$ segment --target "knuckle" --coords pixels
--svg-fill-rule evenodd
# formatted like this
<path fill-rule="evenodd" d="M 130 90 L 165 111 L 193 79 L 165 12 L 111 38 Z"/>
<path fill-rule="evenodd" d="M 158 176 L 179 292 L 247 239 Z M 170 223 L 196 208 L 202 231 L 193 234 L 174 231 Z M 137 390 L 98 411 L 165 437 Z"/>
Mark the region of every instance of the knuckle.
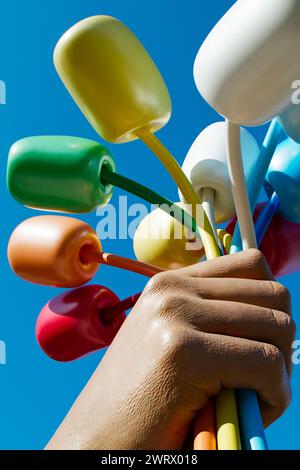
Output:
<path fill-rule="evenodd" d="M 284 357 L 282 353 L 276 346 L 269 344 L 265 343 L 263 347 L 265 357 L 267 361 L 269 366 L 272 370 L 273 371 L 277 371 L 281 372 L 285 367 L 285 362 Z"/>
<path fill-rule="evenodd" d="M 169 294 L 162 299 L 161 304 L 161 308 L 164 312 L 168 313 L 172 313 L 171 314 L 179 308 L 177 307 L 181 307 L 181 299 L 175 294 Z"/>
<path fill-rule="evenodd" d="M 291 316 L 285 313 L 280 311 L 272 310 L 272 313 L 275 320 L 277 324 L 280 329 L 280 334 L 282 338 L 287 338 L 288 342 L 292 342 L 294 340 L 296 333 L 296 325 L 295 321 L 291 318 Z"/>
<path fill-rule="evenodd" d="M 250 258 L 254 264 L 259 264 L 265 261 L 265 258 L 263 254 L 260 250 L 254 248 L 250 248 L 244 252 L 246 256 Z"/>
<path fill-rule="evenodd" d="M 157 310 L 158 315 L 166 318 L 170 318 L 177 321 L 186 317 L 187 307 L 189 303 L 188 299 L 184 296 L 174 292 L 170 292 L 161 299 L 160 298 L 159 306 Z"/>
<path fill-rule="evenodd" d="M 189 346 L 191 342 L 191 334 L 187 328 L 181 327 L 173 323 L 166 324 L 162 324 L 160 328 L 159 334 L 160 342 L 162 346 L 164 351 L 164 355 L 174 360 L 182 357 Z"/>
<path fill-rule="evenodd" d="M 178 286 L 182 279 L 180 275 L 174 272 L 161 272 L 152 277 L 148 282 L 146 287 L 146 291 L 149 292 L 160 292 L 173 287 Z"/>
<path fill-rule="evenodd" d="M 147 284 L 145 288 L 145 291 L 147 294 L 160 292 L 162 290 L 170 285 L 169 274 L 170 273 L 163 272 L 157 274 L 150 279 Z"/>
<path fill-rule="evenodd" d="M 275 295 L 281 298 L 287 305 L 289 304 L 291 300 L 291 296 L 289 290 L 284 286 L 280 283 L 275 281 L 271 281 L 271 284 Z"/>
<path fill-rule="evenodd" d="M 252 267 L 257 268 L 264 272 L 269 274 L 270 273 L 270 269 L 268 264 L 264 255 L 260 250 L 252 248 L 246 251 L 245 252 L 249 263 Z"/>
<path fill-rule="evenodd" d="M 290 317 L 291 316 L 286 315 L 286 329 L 287 331 L 291 342 L 293 342 L 295 338 L 297 329 L 295 321 Z"/>

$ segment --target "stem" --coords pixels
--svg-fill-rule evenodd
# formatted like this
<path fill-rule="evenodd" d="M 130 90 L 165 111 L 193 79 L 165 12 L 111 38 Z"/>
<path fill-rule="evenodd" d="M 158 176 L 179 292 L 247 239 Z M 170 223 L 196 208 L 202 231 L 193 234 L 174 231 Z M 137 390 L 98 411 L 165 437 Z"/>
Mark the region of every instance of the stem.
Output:
<path fill-rule="evenodd" d="M 218 236 L 225 250 L 225 253 L 226 255 L 230 254 L 230 249 L 232 242 L 232 236 L 223 229 L 218 229 Z"/>
<path fill-rule="evenodd" d="M 233 195 L 241 234 L 243 249 L 256 248 L 257 244 L 251 210 L 249 202 L 241 155 L 240 126 L 227 120 L 226 119 L 227 133 L 227 153 L 229 173 L 232 185 Z M 220 423 L 222 424 L 218 431 L 218 443 L 220 449 L 231 449 L 239 446 L 240 439 L 238 426 L 236 406 L 236 399 L 233 391 L 222 391 L 217 398 L 217 417 L 220 413 Z M 254 432 L 253 439 L 264 434 L 257 396 L 255 391 L 248 390 L 246 391 L 241 390 L 238 396 L 238 407 L 240 412 L 241 432 L 243 437 L 250 432 Z M 249 411 L 246 417 L 241 406 L 241 397 L 244 397 L 244 407 Z M 249 419 L 256 420 L 249 423 Z M 224 445 L 220 441 L 224 439 Z M 251 431 L 248 430 L 251 426 Z"/>
<path fill-rule="evenodd" d="M 252 214 L 249 201 L 241 155 L 240 132 L 240 126 L 227 120 L 226 119 L 227 133 L 227 150 L 228 168 L 232 186 L 233 196 L 235 204 L 237 216 L 241 232 L 243 249 L 256 248 L 257 246 L 254 227 L 252 218 Z"/>
<path fill-rule="evenodd" d="M 197 416 L 194 423 L 194 450 L 217 450 L 216 433 L 215 406 L 214 399 L 210 398 L 202 411 Z"/>
<path fill-rule="evenodd" d="M 262 186 L 269 166 L 280 138 L 282 131 L 282 129 L 278 119 L 274 119 L 271 123 L 267 132 L 254 170 L 254 174 L 250 176 L 248 183 L 248 188 L 251 211 L 254 211 L 260 191 Z M 239 225 L 237 224 L 234 232 L 231 251 L 234 252 L 241 251 L 242 249 Z"/>
<path fill-rule="evenodd" d="M 214 204 L 215 196 L 215 191 L 211 188 L 207 187 L 207 188 L 202 189 L 202 204 L 203 208 L 207 215 L 210 224 L 214 233 L 215 238 L 218 240 L 218 236 L 216 223 L 215 218 Z"/>
<path fill-rule="evenodd" d="M 149 277 L 151 277 L 163 271 L 162 269 L 152 265 L 135 260 L 108 253 L 102 253 L 104 252 L 97 253 L 93 251 L 88 247 L 82 249 L 80 255 L 81 259 L 83 263 L 94 262 L 98 262 L 99 264 L 103 264 L 115 267 L 122 269 L 140 274 Z"/>
<path fill-rule="evenodd" d="M 206 214 L 202 207 L 200 198 L 180 166 L 174 157 L 158 138 L 147 129 L 145 128 L 141 128 L 136 131 L 136 135 L 151 149 L 165 167 L 179 188 L 187 204 L 191 204 L 193 217 L 195 218 L 200 229 L 200 233 L 206 253 L 207 258 L 210 259 L 220 256 L 220 251 L 214 235 L 213 231 Z M 199 207 L 199 214 L 197 213 Z"/>
<path fill-rule="evenodd" d="M 217 429 L 218 437 L 218 450 L 241 450 L 241 443 L 239 429 L 238 417 L 238 413 L 236 404 L 235 391 L 227 389 L 223 389 L 216 398 Z"/>
<path fill-rule="evenodd" d="M 186 211 L 173 202 L 148 188 L 130 179 L 116 173 L 110 170 L 109 167 L 104 165 L 101 172 L 101 179 L 104 184 L 111 184 L 135 195 L 143 199 L 152 204 L 161 206 L 160 208 L 176 219 L 188 229 L 200 237 L 199 231 L 195 219 Z M 172 208 L 171 212 L 168 208 Z"/>
<path fill-rule="evenodd" d="M 258 246 L 260 246 L 263 240 L 265 234 L 269 227 L 271 222 L 279 207 L 280 203 L 279 199 L 276 193 L 274 192 L 271 197 L 271 198 L 263 209 L 256 221 L 255 226 L 256 233 Z"/>
<path fill-rule="evenodd" d="M 107 322 L 108 324 L 112 322 L 115 318 L 116 317 L 122 313 L 134 307 L 135 305 L 142 293 L 138 293 L 129 297 L 115 305 L 101 311 L 102 319 L 102 321 Z"/>
<path fill-rule="evenodd" d="M 236 392 L 238 407 L 239 418 L 241 433 L 241 437 L 243 445 L 243 450 L 268 450 L 268 446 L 267 443 L 260 411 L 260 408 L 257 395 L 253 390 L 246 390 L 238 389 Z"/>

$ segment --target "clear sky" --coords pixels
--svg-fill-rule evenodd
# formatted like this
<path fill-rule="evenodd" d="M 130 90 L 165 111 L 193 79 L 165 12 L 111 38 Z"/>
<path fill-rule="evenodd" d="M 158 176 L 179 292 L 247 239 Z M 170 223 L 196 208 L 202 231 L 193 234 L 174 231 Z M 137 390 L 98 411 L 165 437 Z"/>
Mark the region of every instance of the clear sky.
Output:
<path fill-rule="evenodd" d="M 26 283 L 18 278 L 10 271 L 6 256 L 6 247 L 10 234 L 17 224 L 38 212 L 22 207 L 10 197 L 5 186 L 5 177 L 7 154 L 12 143 L 25 136 L 45 134 L 73 135 L 95 139 L 99 138 L 82 115 L 62 85 L 54 69 L 52 59 L 53 48 L 62 33 L 80 19 L 94 14 L 110 14 L 119 18 L 132 28 L 147 48 L 158 65 L 167 83 L 173 102 L 173 116 L 167 127 L 160 132 L 160 137 L 175 154 L 181 164 L 190 145 L 201 129 L 219 118 L 202 100 L 195 88 L 192 72 L 195 55 L 204 38 L 216 22 L 234 2 L 227 0 L 211 0 L 207 2 L 195 0 L 90 0 L 26 0 L 8 0 L 0 4 L 0 79 L 7 83 L 7 104 L 0 106 L 1 204 L 0 275 L 1 302 L 0 315 L 0 340 L 5 341 L 7 349 L 7 364 L 0 367 L 0 449 L 39 449 L 43 447 L 92 373 L 102 356 L 101 351 L 73 363 L 61 364 L 48 359 L 40 350 L 35 339 L 35 320 L 42 306 L 51 298 L 58 294 L 59 290 Z M 107 145 L 115 156 L 120 172 L 130 176 L 176 200 L 177 190 L 163 168 L 140 141 L 123 145 Z M 294 368 L 293 382 L 294 400 L 288 411 L 268 432 L 270 447 L 274 449 L 299 449 L 299 392 L 300 364 Z M 102 266 L 94 282 L 110 287 L 122 298 L 141 290 L 146 282 L 142 277 Z M 300 302 L 299 283 L 300 273 L 281 279 L 292 291 L 295 319 L 299 323 L 298 309 Z M 128 256 L 133 256 L 131 240 L 104 241 L 105 250 Z M 96 227 L 99 219 L 95 213 L 80 217 Z M 265 127 L 253 131 L 260 143 L 264 137 Z M 115 191 L 113 202 L 117 204 L 120 191 Z M 139 202 L 133 196 L 128 202 Z"/>

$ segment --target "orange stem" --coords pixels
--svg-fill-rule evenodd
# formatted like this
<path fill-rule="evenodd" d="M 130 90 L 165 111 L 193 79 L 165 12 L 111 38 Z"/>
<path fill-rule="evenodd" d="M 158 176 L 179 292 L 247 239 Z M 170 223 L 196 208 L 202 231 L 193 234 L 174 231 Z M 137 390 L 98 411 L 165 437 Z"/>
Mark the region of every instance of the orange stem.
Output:
<path fill-rule="evenodd" d="M 216 431 L 215 408 L 214 401 L 211 397 L 207 403 L 205 407 L 198 413 L 195 419 L 194 426 L 194 450 L 217 450 Z"/>
<path fill-rule="evenodd" d="M 140 274 L 148 277 L 152 277 L 157 274 L 163 271 L 161 268 L 152 265 L 128 258 L 116 255 L 109 253 L 102 253 L 104 252 L 97 253 L 87 248 L 82 250 L 81 259 L 85 262 L 90 262 L 92 261 L 126 270 Z"/>

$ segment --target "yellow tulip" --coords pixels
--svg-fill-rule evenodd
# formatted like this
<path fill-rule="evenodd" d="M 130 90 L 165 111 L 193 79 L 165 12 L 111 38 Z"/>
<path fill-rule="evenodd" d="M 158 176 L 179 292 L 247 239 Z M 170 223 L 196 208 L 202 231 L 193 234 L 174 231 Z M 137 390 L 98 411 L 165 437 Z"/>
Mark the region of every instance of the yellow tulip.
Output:
<path fill-rule="evenodd" d="M 142 220 L 135 233 L 134 240 L 134 251 L 137 258 L 140 261 L 152 264 L 163 269 L 175 269 L 191 265 L 200 261 L 204 253 L 202 243 L 179 222 L 161 209 L 155 209 Z"/>
<path fill-rule="evenodd" d="M 109 16 L 93 16 L 85 19 L 76 24 L 67 31 L 58 42 L 54 52 L 54 60 L 55 66 L 64 84 L 83 113 L 97 132 L 107 141 L 114 142 L 127 142 L 137 138 L 135 131 L 144 128 L 151 132 L 155 132 L 167 123 L 171 114 L 171 103 L 167 88 L 161 75 L 153 61 L 143 46 L 133 33 L 121 21 Z"/>

